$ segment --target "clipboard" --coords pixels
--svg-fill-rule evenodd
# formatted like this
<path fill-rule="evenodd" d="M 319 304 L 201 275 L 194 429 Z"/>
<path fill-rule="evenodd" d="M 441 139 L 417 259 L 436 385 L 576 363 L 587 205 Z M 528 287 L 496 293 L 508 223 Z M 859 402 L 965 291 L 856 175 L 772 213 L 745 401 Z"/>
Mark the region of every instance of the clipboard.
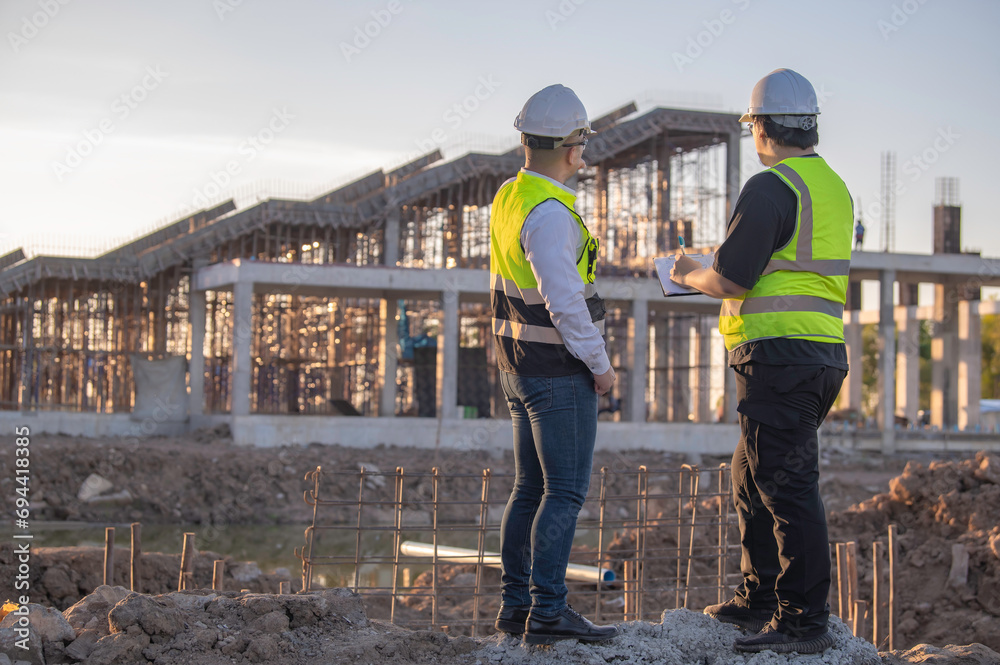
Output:
<path fill-rule="evenodd" d="M 700 295 L 700 291 L 673 282 L 670 278 L 670 272 L 675 262 L 675 256 L 653 258 L 654 267 L 665 297 Z M 696 261 L 704 268 L 710 268 L 714 265 L 715 252 L 705 254 L 686 254 L 687 257 Z"/>

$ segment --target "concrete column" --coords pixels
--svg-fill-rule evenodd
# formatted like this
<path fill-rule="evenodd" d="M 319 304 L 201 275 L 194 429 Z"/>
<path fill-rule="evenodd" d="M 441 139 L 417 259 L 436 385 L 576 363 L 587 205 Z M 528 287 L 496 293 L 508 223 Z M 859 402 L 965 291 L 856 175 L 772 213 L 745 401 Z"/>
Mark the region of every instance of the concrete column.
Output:
<path fill-rule="evenodd" d="M 934 328 L 931 347 L 932 375 L 931 398 L 931 424 L 944 430 L 957 424 L 958 403 L 956 386 L 957 382 L 958 350 L 958 295 L 953 285 L 939 284 L 935 286 L 934 319 Z"/>
<path fill-rule="evenodd" d="M 919 392 L 920 376 L 919 372 L 920 326 L 915 306 L 896 308 L 897 341 L 896 374 L 896 411 L 911 423 L 916 423 L 919 406 Z"/>
<path fill-rule="evenodd" d="M 882 270 L 880 274 L 880 314 L 878 330 L 879 334 L 879 421 L 882 432 L 882 453 L 887 454 L 895 453 L 895 349 L 894 292 L 895 270 Z"/>
<path fill-rule="evenodd" d="M 458 352 L 460 342 L 459 319 L 459 293 L 454 290 L 448 290 L 442 293 L 443 325 L 438 335 L 437 350 L 437 412 L 440 418 L 453 419 L 458 417 L 457 396 Z"/>
<path fill-rule="evenodd" d="M 713 322 L 712 317 L 700 315 L 696 318 L 695 337 L 695 354 L 697 366 L 692 374 L 692 394 L 694 402 L 694 421 L 700 423 L 712 423 L 714 415 L 711 400 L 711 349 Z"/>
<path fill-rule="evenodd" d="M 649 419 L 655 422 L 666 422 L 669 417 L 669 400 L 670 396 L 669 373 L 669 350 L 670 346 L 669 337 L 669 323 L 662 314 L 657 314 L 652 323 L 652 361 L 650 369 L 653 375 L 652 386 L 652 398 Z"/>
<path fill-rule="evenodd" d="M 253 283 L 241 281 L 233 286 L 234 316 L 232 351 L 233 362 L 232 371 L 231 413 L 235 416 L 250 415 L 252 364 L 252 349 L 251 345 L 254 328 L 252 320 Z"/>
<path fill-rule="evenodd" d="M 630 422 L 647 422 L 646 390 L 648 383 L 649 360 L 648 356 L 649 342 L 649 312 L 648 299 L 637 299 L 632 302 L 632 315 L 628 325 L 628 355 L 631 363 L 628 380 L 628 405 L 622 405 L 625 409 L 624 418 Z"/>
<path fill-rule="evenodd" d="M 396 380 L 398 360 L 398 332 L 397 315 L 398 305 L 396 299 L 391 297 L 382 299 L 380 306 L 380 345 L 378 371 L 378 376 L 380 391 L 380 398 L 378 415 L 384 417 L 395 417 L 396 396 L 397 390 Z"/>
<path fill-rule="evenodd" d="M 957 393 L 957 425 L 960 430 L 977 429 L 980 424 L 981 377 L 982 359 L 981 322 L 979 314 L 979 301 L 964 300 L 958 303 L 958 325 L 959 347 Z"/>
<path fill-rule="evenodd" d="M 204 411 L 204 387 L 205 383 L 204 340 L 206 329 L 206 296 L 204 291 L 196 291 L 192 290 L 189 294 L 189 323 L 191 339 L 191 346 L 188 364 L 188 376 L 189 398 L 188 412 L 191 417 L 203 415 Z"/>
<path fill-rule="evenodd" d="M 862 398 L 863 375 L 862 362 L 862 326 L 859 320 L 860 309 L 845 313 L 845 338 L 849 367 L 849 371 L 841 391 L 841 407 L 853 409 L 860 413 Z"/>
<path fill-rule="evenodd" d="M 400 231 L 400 210 L 397 206 L 393 206 L 389 212 L 385 221 L 384 234 L 383 259 L 385 265 L 391 267 L 395 267 L 400 257 L 399 249 Z"/>
<path fill-rule="evenodd" d="M 672 315 L 670 328 L 671 332 L 670 339 L 670 411 L 669 420 L 673 422 L 687 422 L 691 411 L 690 376 L 691 372 L 690 345 L 690 334 L 693 322 L 691 314 Z"/>

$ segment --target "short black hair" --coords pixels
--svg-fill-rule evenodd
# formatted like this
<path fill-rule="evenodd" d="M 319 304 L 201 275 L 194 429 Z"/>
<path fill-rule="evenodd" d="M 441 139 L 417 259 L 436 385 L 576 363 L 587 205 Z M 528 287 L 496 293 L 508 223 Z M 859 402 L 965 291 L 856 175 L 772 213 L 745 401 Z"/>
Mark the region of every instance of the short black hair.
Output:
<path fill-rule="evenodd" d="M 753 123 L 758 127 L 761 137 L 769 139 L 781 146 L 807 149 L 817 145 L 819 141 L 818 134 L 818 126 L 814 125 L 811 129 L 807 130 L 782 126 L 776 123 L 768 115 L 753 116 Z"/>

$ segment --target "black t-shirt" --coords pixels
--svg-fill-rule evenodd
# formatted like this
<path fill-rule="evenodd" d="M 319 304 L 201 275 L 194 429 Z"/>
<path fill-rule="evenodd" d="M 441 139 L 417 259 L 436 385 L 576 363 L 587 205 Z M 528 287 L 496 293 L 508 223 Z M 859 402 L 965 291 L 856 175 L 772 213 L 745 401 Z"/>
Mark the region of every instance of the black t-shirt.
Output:
<path fill-rule="evenodd" d="M 797 198 L 793 190 L 772 172 L 765 171 L 751 177 L 742 189 L 727 228 L 727 238 L 717 251 L 713 268 L 716 272 L 742 287 L 750 289 L 755 285 L 774 252 L 788 243 L 794 234 L 797 210 Z M 783 338 L 769 338 L 745 343 L 729 352 L 729 365 L 737 365 L 752 361 L 764 364 L 781 365 L 803 365 L 820 364 L 848 370 L 846 347 L 841 343 L 829 343 Z"/>

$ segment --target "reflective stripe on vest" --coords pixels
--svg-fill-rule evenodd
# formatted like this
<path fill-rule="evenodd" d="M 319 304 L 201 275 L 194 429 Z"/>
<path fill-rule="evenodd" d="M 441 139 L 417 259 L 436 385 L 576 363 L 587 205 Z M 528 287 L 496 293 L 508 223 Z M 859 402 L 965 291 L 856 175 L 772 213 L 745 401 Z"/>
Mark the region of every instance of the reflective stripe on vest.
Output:
<path fill-rule="evenodd" d="M 584 297 L 594 323 L 603 334 L 604 305 L 593 283 L 598 244 L 574 210 L 575 195 L 538 176 L 521 171 L 514 181 L 501 187 L 494 200 L 490 218 L 491 262 L 491 301 L 494 337 L 499 368 L 522 375 L 547 376 L 566 375 L 586 370 L 586 366 L 570 354 L 552 321 L 519 238 L 525 219 L 535 207 L 552 198 L 565 206 L 580 228 L 583 248 L 577 259 L 577 269 L 584 284 Z"/>
<path fill-rule="evenodd" d="M 831 343 L 843 342 L 843 315 L 850 264 L 853 208 L 847 188 L 837 174 L 819 157 L 803 157 L 784 160 L 771 169 L 797 196 L 796 230 L 787 244 L 775 251 L 754 287 L 740 298 L 726 299 L 721 309 L 719 326 L 729 350 L 749 341 L 768 338 L 792 338 Z"/>

